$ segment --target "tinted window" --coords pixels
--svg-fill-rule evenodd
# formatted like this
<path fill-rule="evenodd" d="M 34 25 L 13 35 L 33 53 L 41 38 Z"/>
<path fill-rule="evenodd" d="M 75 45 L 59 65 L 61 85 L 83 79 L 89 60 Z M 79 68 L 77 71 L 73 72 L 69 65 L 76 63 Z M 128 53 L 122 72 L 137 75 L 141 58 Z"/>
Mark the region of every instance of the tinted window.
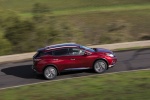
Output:
<path fill-rule="evenodd" d="M 84 50 L 77 48 L 69 48 L 69 55 L 83 55 L 84 54 Z"/>
<path fill-rule="evenodd" d="M 53 55 L 58 56 L 64 55 L 68 55 L 68 49 L 66 48 L 62 49 L 60 49 L 53 51 Z"/>
<path fill-rule="evenodd" d="M 52 52 L 46 52 L 41 51 L 37 52 L 37 54 L 35 54 L 34 58 L 41 57 L 47 55 L 52 55 Z"/>
<path fill-rule="evenodd" d="M 51 50 L 50 52 L 46 52 L 47 55 L 52 55 L 52 54 Z"/>
<path fill-rule="evenodd" d="M 80 48 L 82 48 L 91 52 L 95 52 L 94 49 L 84 46 L 80 46 Z"/>

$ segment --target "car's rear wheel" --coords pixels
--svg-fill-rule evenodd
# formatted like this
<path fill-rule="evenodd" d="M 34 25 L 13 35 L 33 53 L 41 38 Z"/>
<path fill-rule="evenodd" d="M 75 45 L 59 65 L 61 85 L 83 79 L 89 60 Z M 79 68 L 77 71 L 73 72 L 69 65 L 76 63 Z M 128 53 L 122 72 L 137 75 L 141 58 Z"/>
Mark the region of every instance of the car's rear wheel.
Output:
<path fill-rule="evenodd" d="M 44 73 L 44 77 L 49 80 L 53 79 L 57 76 L 57 72 L 56 68 L 52 66 L 49 66 L 45 68 Z"/>
<path fill-rule="evenodd" d="M 94 64 L 94 71 L 97 73 L 101 73 L 105 72 L 108 66 L 106 62 L 103 60 L 97 60 Z"/>

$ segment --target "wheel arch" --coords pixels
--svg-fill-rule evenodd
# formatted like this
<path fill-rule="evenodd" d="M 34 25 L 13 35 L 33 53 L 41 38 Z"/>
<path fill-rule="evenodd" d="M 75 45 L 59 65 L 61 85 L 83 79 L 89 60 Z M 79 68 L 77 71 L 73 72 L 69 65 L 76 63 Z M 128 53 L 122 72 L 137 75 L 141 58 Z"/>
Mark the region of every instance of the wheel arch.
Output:
<path fill-rule="evenodd" d="M 60 74 L 60 73 L 56 65 L 52 64 L 50 64 L 46 65 L 43 69 L 42 72 L 44 72 L 44 71 L 47 67 L 51 66 L 55 68 L 56 68 L 58 74 Z"/>
<path fill-rule="evenodd" d="M 105 61 L 107 65 L 107 70 L 109 65 L 108 62 L 105 58 L 99 58 L 95 60 L 92 67 L 93 68 L 96 61 L 101 60 Z"/>

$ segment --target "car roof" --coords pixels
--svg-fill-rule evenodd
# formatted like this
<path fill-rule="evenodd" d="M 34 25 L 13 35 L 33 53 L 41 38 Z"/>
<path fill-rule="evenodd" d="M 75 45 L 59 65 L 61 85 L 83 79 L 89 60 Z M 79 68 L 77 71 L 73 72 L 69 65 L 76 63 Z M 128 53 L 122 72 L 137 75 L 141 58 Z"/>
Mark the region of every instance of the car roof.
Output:
<path fill-rule="evenodd" d="M 47 46 L 44 48 L 47 50 L 55 49 L 59 48 L 68 47 L 79 47 L 81 45 L 74 43 L 61 43 L 63 44 L 58 44 Z"/>

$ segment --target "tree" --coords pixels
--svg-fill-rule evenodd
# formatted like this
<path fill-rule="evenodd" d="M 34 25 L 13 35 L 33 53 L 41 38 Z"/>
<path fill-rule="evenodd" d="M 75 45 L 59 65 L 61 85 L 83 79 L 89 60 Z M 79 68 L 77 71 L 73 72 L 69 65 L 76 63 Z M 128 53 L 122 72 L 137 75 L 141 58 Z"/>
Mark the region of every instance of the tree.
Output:
<path fill-rule="evenodd" d="M 34 27 L 33 23 L 29 21 L 25 21 L 17 20 L 17 22 L 14 22 L 12 25 L 12 26 L 5 27 L 5 38 L 6 38 L 10 41 L 13 46 L 13 51 L 18 53 L 27 51 L 27 49 L 30 51 L 30 48 L 26 48 L 27 47 L 29 47 L 29 45 L 33 44 L 31 43 L 27 45 L 25 45 L 31 37 L 31 35 L 34 31 Z"/>
<path fill-rule="evenodd" d="M 40 3 L 36 3 L 33 5 L 32 12 L 34 14 L 44 14 L 42 13 L 46 14 L 44 13 L 49 13 L 50 11 L 49 7 L 47 5 Z"/>
<path fill-rule="evenodd" d="M 33 7 L 31 11 L 32 15 L 33 13 L 33 18 L 36 22 L 41 23 L 44 19 L 46 16 L 46 14 L 48 14 L 52 11 L 50 9 L 47 5 L 40 3 L 35 3 L 33 6 Z"/>

